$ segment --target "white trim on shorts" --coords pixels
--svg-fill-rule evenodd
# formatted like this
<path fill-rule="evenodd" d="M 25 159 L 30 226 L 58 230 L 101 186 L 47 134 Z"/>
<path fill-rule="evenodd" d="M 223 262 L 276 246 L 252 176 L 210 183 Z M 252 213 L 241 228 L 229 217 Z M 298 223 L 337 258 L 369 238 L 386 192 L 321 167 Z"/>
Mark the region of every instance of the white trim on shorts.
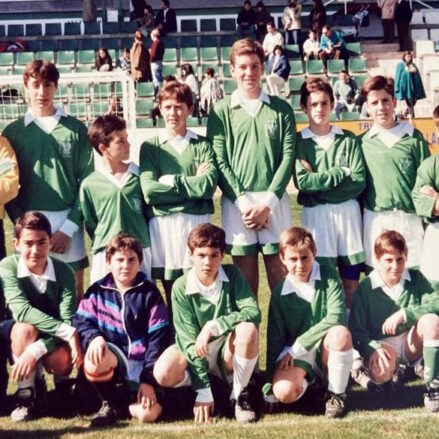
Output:
<path fill-rule="evenodd" d="M 429 224 L 425 231 L 422 249 L 422 253 L 420 263 L 420 270 L 425 277 L 430 281 L 439 282 L 439 269 L 438 265 L 439 255 L 439 222 Z"/>

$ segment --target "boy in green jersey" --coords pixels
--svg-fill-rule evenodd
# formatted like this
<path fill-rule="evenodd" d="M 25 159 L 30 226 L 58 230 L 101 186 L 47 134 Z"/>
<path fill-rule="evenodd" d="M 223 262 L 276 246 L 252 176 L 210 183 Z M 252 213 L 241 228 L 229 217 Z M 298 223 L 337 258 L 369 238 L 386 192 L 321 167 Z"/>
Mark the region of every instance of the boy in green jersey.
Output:
<path fill-rule="evenodd" d="M 126 123 L 122 118 L 114 115 L 104 115 L 96 119 L 90 128 L 88 133 L 90 142 L 93 147 L 102 157 L 102 166 L 91 174 L 82 182 L 80 190 L 80 202 L 86 229 L 92 240 L 92 261 L 90 273 L 90 280 L 91 284 L 105 276 L 110 271 L 105 259 L 105 247 L 112 238 L 120 233 L 127 233 L 137 238 L 141 243 L 143 251 L 143 260 L 140 270 L 151 279 L 151 256 L 148 227 L 145 215 L 145 206 L 139 180 L 139 168 L 133 162 L 129 162 L 130 150 L 130 145 L 127 138 Z"/>
<path fill-rule="evenodd" d="M 349 327 L 352 333 L 354 345 L 367 362 L 370 376 L 379 385 L 390 381 L 399 363 L 411 365 L 415 363 L 423 357 L 424 363 L 424 381 L 426 385 L 424 403 L 427 410 L 433 412 L 439 412 L 439 296 L 427 279 L 417 269 L 406 269 L 408 249 L 404 237 L 396 231 L 387 231 L 378 237 L 374 247 L 377 266 L 367 278 L 363 279 L 354 295 L 349 321 Z"/>
<path fill-rule="evenodd" d="M 312 232 L 317 248 L 317 259 L 321 262 L 338 264 L 345 293 L 346 308 L 350 308 L 352 295 L 358 284 L 362 264 L 365 260 L 362 239 L 362 218 L 357 198 L 362 192 L 365 186 L 365 174 L 363 156 L 357 139 L 352 133 L 331 125 L 329 121 L 334 104 L 334 96 L 331 86 L 317 77 L 304 82 L 301 91 L 301 109 L 308 115 L 309 127 L 304 128 L 298 136 L 294 178 L 299 191 L 298 201 L 302 206 L 302 225 Z"/>
<path fill-rule="evenodd" d="M 287 276 L 275 287 L 270 300 L 267 335 L 267 379 L 272 385 L 272 395 L 268 394 L 266 398 L 268 402 L 292 403 L 301 397 L 316 374 L 322 378 L 326 376 L 328 383 L 328 391 L 326 405 L 326 416 L 333 418 L 343 416 L 345 412 L 344 400 L 353 358 L 351 335 L 345 325 L 346 317 L 342 284 L 336 270 L 328 265 L 321 265 L 315 261 L 317 250 L 311 233 L 301 227 L 291 227 L 284 231 L 280 237 L 280 257 L 288 272 Z"/>
<path fill-rule="evenodd" d="M 59 73 L 54 64 L 44 60 L 34 60 L 27 65 L 23 75 L 24 85 L 30 100 L 30 106 L 24 117 L 8 125 L 2 133 L 10 142 L 16 154 L 20 173 L 20 188 L 18 196 L 6 206 L 9 216 L 14 221 L 30 209 L 42 212 L 48 219 L 54 232 L 52 252 L 53 256 L 71 265 L 76 272 L 78 295 L 82 296 L 83 286 L 83 270 L 88 264 L 84 241 L 82 217 L 79 202 L 79 190 L 81 182 L 93 169 L 93 154 L 87 136 L 87 128 L 83 123 L 68 115 L 62 109 L 54 107 L 54 98 L 58 85 Z"/>
<path fill-rule="evenodd" d="M 237 84 L 237 90 L 229 97 L 217 103 L 209 114 L 207 135 L 212 141 L 219 169 L 219 185 L 223 193 L 221 201 L 222 213 L 222 226 L 226 233 L 227 250 L 232 254 L 234 263 L 239 267 L 250 284 L 253 292 L 257 295 L 259 282 L 258 251 L 262 251 L 270 288 L 273 289 L 284 273 L 278 255 L 278 241 L 280 233 L 291 224 L 291 213 L 286 188 L 291 177 L 296 139 L 294 115 L 291 106 L 277 96 L 268 96 L 261 88 L 261 79 L 264 72 L 264 51 L 260 44 L 250 39 L 243 39 L 235 42 L 230 53 L 231 72 Z"/>
<path fill-rule="evenodd" d="M 374 244 L 377 237 L 385 230 L 397 230 L 404 236 L 409 250 L 408 254 L 407 267 L 419 266 L 423 239 L 423 229 L 421 219 L 417 216 L 411 195 L 412 190 L 415 184 L 417 170 L 422 161 L 430 155 L 427 143 L 420 132 L 408 123 L 398 122 L 394 120 L 394 111 L 396 104 L 394 96 L 394 79 L 378 76 L 367 78 L 362 88 L 362 93 L 367 105 L 368 111 L 374 122 L 372 128 L 365 133 L 359 136 L 366 165 L 366 188 L 363 194 L 364 208 L 364 238 L 363 242 L 366 255 L 366 263 L 370 269 L 374 266 Z"/>
<path fill-rule="evenodd" d="M 7 307 L 11 313 L 13 320 L 9 320 L 7 325 L 2 325 L 1 337 L 7 340 L 8 349 L 14 361 L 11 372 L 12 379 L 18 380 L 17 405 L 10 418 L 17 422 L 31 419 L 36 416 L 36 379 L 38 374 L 41 379 L 40 362 L 55 378 L 69 375 L 74 364 L 78 367 L 82 364 L 83 356 L 78 334 L 71 324 L 76 308 L 77 297 L 74 273 L 68 265 L 54 258 L 48 257 L 53 242 L 50 223 L 42 213 L 30 211 L 16 221 L 14 244 L 18 254 L 3 259 L 0 263 L 0 281 Z"/>
<path fill-rule="evenodd" d="M 244 423 L 256 421 L 255 409 L 252 405 L 252 395 L 248 385 L 258 358 L 258 328 L 261 318 L 257 303 L 247 282 L 239 270 L 234 265 L 222 265 L 225 248 L 225 234 L 223 230 L 208 223 L 196 226 L 189 235 L 188 243 L 194 267 L 176 281 L 172 290 L 172 299 L 176 337 L 176 344 L 170 347 L 164 352 L 155 365 L 154 374 L 158 384 L 169 387 L 176 387 L 190 384 L 189 373 L 191 378 L 193 387 L 197 394 L 193 410 L 196 422 L 206 422 L 211 419 L 214 409 L 214 402 L 208 372 L 216 375 L 226 382 L 233 383 L 230 398 L 235 401 L 235 416 L 238 421 Z"/>
<path fill-rule="evenodd" d="M 187 129 L 186 123 L 193 110 L 192 92 L 186 84 L 173 81 L 162 88 L 158 96 L 160 112 L 165 122 L 166 131 L 142 144 L 140 152 L 140 179 L 142 191 L 147 205 L 147 214 L 149 221 L 152 257 L 152 277 L 163 281 L 168 306 L 171 313 L 171 293 L 173 282 L 182 274 L 184 269 L 189 269 L 192 265 L 187 247 L 187 237 L 191 229 L 201 223 L 209 222 L 214 209 L 212 198 L 216 189 L 217 171 L 213 151 L 207 139 Z"/>
<path fill-rule="evenodd" d="M 416 212 L 428 225 L 425 231 L 420 262 L 420 270 L 429 280 L 435 288 L 439 288 L 439 273 L 437 267 L 438 254 L 439 231 L 439 166 L 438 155 L 435 154 L 422 162 L 418 169 L 416 181 L 412 194 L 413 201 L 416 209 Z M 433 121 L 437 129 L 439 136 L 439 106 L 437 106 L 433 112 Z"/>

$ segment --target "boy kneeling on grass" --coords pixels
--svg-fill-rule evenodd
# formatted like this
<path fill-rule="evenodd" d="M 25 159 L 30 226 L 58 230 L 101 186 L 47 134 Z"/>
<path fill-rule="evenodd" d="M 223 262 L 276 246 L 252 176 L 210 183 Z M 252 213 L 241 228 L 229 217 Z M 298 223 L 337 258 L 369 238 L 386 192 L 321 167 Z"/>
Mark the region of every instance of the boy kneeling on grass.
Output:
<path fill-rule="evenodd" d="M 363 279 L 354 295 L 349 321 L 349 325 L 355 346 L 368 363 L 370 377 L 378 384 L 390 382 L 399 363 L 410 365 L 424 359 L 424 380 L 426 387 L 424 402 L 426 409 L 431 412 L 439 412 L 439 296 L 430 283 L 417 269 L 406 269 L 408 250 L 404 237 L 396 231 L 387 231 L 380 235 L 375 242 L 375 255 L 377 262 L 377 267 L 367 278 Z"/>
<path fill-rule="evenodd" d="M 267 377 L 272 386 L 264 386 L 267 394 L 265 399 L 269 402 L 293 403 L 301 398 L 316 375 L 328 381 L 328 389 L 325 415 L 331 418 L 342 417 L 345 413 L 345 392 L 349 379 L 353 356 L 351 334 L 345 325 L 346 315 L 342 283 L 336 269 L 331 266 L 321 265 L 315 261 L 317 250 L 311 233 L 301 227 L 290 227 L 280 235 L 280 257 L 288 272 L 286 278 L 277 285 L 272 294 L 269 309 L 267 337 Z"/>
<path fill-rule="evenodd" d="M 171 333 L 166 306 L 157 288 L 147 280 L 146 275 L 139 271 L 143 254 L 141 245 L 136 238 L 121 233 L 111 240 L 106 249 L 106 259 L 111 272 L 99 281 L 90 286 L 74 317 L 73 322 L 81 337 L 85 353 L 84 366 L 84 374 L 88 381 L 93 383 L 102 401 L 102 407 L 91 421 L 91 426 L 103 426 L 115 423 L 118 418 L 114 405 L 116 383 L 121 382 L 127 385 L 128 389 L 137 392 L 137 401 L 128 407 L 131 415 L 143 422 L 154 422 L 161 414 L 163 408 L 161 398 L 155 391 L 152 371 L 154 364 L 159 356 L 170 343 Z"/>
<path fill-rule="evenodd" d="M 208 422 L 214 414 L 214 402 L 208 373 L 212 373 L 226 382 L 233 383 L 230 399 L 235 402 L 235 417 L 241 423 L 254 422 L 258 416 L 252 403 L 255 396 L 250 390 L 248 385 L 258 358 L 258 328 L 261 318 L 257 303 L 248 283 L 238 269 L 232 265 L 222 265 L 225 248 L 225 234 L 223 230 L 213 225 L 205 223 L 197 226 L 189 233 L 188 244 L 194 267 L 176 281 L 172 290 L 173 320 L 176 333 L 176 344 L 168 348 L 159 359 L 154 368 L 154 376 L 159 384 L 169 387 L 177 387 L 192 384 L 197 394 L 193 410 L 196 422 Z"/>

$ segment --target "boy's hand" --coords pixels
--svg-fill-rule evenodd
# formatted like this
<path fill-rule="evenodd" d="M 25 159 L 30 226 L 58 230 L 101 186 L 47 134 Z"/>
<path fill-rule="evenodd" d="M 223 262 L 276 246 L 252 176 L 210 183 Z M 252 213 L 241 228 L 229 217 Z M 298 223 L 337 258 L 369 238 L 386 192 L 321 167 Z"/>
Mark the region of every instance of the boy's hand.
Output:
<path fill-rule="evenodd" d="M 403 310 L 399 310 L 386 319 L 382 326 L 382 330 L 383 334 L 390 335 L 395 335 L 397 330 L 398 326 L 404 323 L 405 321 L 405 315 Z"/>
<path fill-rule="evenodd" d="M 80 341 L 79 335 L 76 331 L 74 334 L 68 342 L 70 347 L 72 360 L 72 364 L 78 368 L 83 364 L 84 358 L 84 357 Z"/>
<path fill-rule="evenodd" d="M 421 187 L 420 190 L 421 195 L 422 195 L 436 199 L 438 198 L 439 194 L 432 186 L 428 185 L 425 185 Z"/>
<path fill-rule="evenodd" d="M 256 204 L 258 205 L 253 205 L 245 211 L 243 212 L 242 217 L 244 224 L 247 228 L 253 229 L 260 230 L 268 226 L 269 220 L 270 208 L 264 204 Z"/>
<path fill-rule="evenodd" d="M 157 401 L 155 392 L 154 387 L 150 385 L 145 383 L 141 383 L 138 390 L 137 397 L 137 402 L 141 404 L 143 409 L 150 409 L 155 405 Z"/>
<path fill-rule="evenodd" d="M 200 176 L 204 175 L 208 172 L 210 168 L 210 164 L 208 162 L 204 162 L 199 165 L 196 170 L 196 176 Z"/>
<path fill-rule="evenodd" d="M 29 375 L 35 368 L 38 360 L 28 351 L 24 350 L 24 351 L 20 356 L 15 362 L 12 367 L 11 372 L 12 378 L 17 381 L 20 381 L 25 378 L 28 378 Z"/>
<path fill-rule="evenodd" d="M 205 324 L 198 336 L 195 343 L 195 352 L 198 357 L 203 358 L 207 356 L 208 352 L 208 344 L 210 339 L 212 335 L 211 330 L 208 324 Z"/>
<path fill-rule="evenodd" d="M 279 369 L 286 369 L 293 368 L 294 366 L 294 360 L 292 356 L 288 353 L 279 361 L 278 368 Z"/>
<path fill-rule="evenodd" d="M 98 366 L 102 361 L 106 352 L 107 348 L 107 344 L 105 340 L 102 336 L 98 336 L 93 339 L 89 345 L 86 355 L 87 359 L 95 366 Z"/>
<path fill-rule="evenodd" d="M 369 364 L 371 371 L 373 375 L 379 375 L 387 370 L 390 366 L 390 357 L 385 349 L 379 347 L 372 355 Z"/>
<path fill-rule="evenodd" d="M 200 423 L 209 422 L 213 413 L 214 407 L 214 401 L 210 402 L 204 403 L 199 403 L 195 402 L 193 410 L 194 414 L 194 419 L 196 423 Z"/>
<path fill-rule="evenodd" d="M 300 162 L 304 168 L 307 172 L 312 172 L 312 170 L 311 166 L 306 160 L 302 159 L 300 159 Z"/>
<path fill-rule="evenodd" d="M 56 231 L 58 232 L 55 232 L 52 238 L 53 241 L 52 252 L 62 254 L 64 254 L 68 247 L 70 243 L 71 239 L 69 236 L 64 233 L 60 231 Z"/>

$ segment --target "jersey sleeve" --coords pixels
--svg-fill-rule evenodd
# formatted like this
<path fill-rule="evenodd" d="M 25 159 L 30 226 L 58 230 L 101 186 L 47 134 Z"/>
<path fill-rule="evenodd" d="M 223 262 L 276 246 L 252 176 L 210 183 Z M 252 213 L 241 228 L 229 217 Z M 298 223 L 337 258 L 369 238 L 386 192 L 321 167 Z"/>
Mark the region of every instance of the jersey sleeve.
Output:
<path fill-rule="evenodd" d="M 436 160 L 429 158 L 421 163 L 417 171 L 417 175 L 415 185 L 412 192 L 412 198 L 417 214 L 425 218 L 433 218 L 433 212 L 436 200 L 432 197 L 427 196 L 420 193 L 420 189 L 424 186 L 428 185 L 437 190 L 438 189 L 435 184 L 436 178 Z"/>
<path fill-rule="evenodd" d="M 80 189 L 80 205 L 82 213 L 84 220 L 85 227 L 92 241 L 94 240 L 95 231 L 98 224 L 98 220 L 95 208 L 92 197 L 85 182 L 82 182 Z"/>

